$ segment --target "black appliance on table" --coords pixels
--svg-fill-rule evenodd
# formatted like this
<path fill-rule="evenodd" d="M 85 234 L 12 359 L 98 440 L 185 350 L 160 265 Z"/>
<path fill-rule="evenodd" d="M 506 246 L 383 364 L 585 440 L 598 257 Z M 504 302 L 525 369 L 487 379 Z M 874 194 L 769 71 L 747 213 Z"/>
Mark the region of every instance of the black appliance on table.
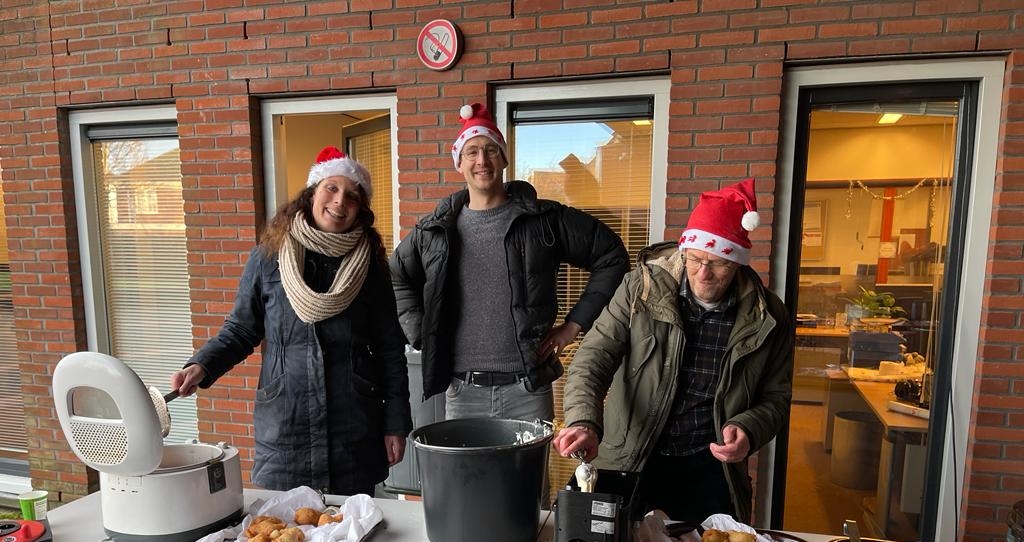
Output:
<path fill-rule="evenodd" d="M 642 520 L 643 511 L 637 495 L 639 473 L 598 469 L 597 481 L 593 492 L 581 492 L 574 475 L 566 487 L 558 492 L 557 500 L 554 505 L 556 530 L 554 542 L 631 542 L 633 523 Z"/>

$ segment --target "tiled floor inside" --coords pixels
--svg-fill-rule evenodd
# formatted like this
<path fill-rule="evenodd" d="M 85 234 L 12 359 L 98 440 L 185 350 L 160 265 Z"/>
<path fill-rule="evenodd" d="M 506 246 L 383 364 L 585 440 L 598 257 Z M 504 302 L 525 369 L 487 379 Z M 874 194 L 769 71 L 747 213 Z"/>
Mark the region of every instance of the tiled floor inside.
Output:
<path fill-rule="evenodd" d="M 847 489 L 832 483 L 830 476 L 830 454 L 826 453 L 820 438 L 821 434 L 822 405 L 793 403 L 791 410 L 791 426 L 788 457 L 789 465 L 787 480 L 784 525 L 785 530 L 814 533 L 840 534 L 844 520 L 853 519 L 862 522 L 862 503 L 864 498 L 874 496 L 874 490 L 863 490 Z"/>

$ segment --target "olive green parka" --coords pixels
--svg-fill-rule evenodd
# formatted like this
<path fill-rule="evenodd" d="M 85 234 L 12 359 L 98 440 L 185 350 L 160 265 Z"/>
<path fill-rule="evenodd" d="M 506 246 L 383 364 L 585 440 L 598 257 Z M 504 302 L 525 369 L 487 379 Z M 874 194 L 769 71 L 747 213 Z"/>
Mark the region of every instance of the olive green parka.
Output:
<path fill-rule="evenodd" d="M 639 254 L 637 267 L 626 275 L 610 302 L 587 333 L 568 370 L 564 396 L 565 424 L 590 423 L 602 437 L 595 466 L 606 469 L 641 472 L 668 420 L 678 384 L 679 364 L 685 340 L 683 329 L 685 322 L 679 311 L 679 286 L 684 277 L 684 260 L 675 243 L 667 242 L 647 247 Z M 734 424 L 743 429 L 749 439 L 751 454 L 771 440 L 785 425 L 790 409 L 794 331 L 787 309 L 776 295 L 766 289 L 759 277 L 749 266 L 741 266 L 734 277 L 734 291 L 737 297 L 737 317 L 729 340 L 725 366 L 714 398 L 714 424 L 720 440 L 725 424 Z M 746 460 L 723 465 L 738 520 L 750 522 L 752 489 Z"/>

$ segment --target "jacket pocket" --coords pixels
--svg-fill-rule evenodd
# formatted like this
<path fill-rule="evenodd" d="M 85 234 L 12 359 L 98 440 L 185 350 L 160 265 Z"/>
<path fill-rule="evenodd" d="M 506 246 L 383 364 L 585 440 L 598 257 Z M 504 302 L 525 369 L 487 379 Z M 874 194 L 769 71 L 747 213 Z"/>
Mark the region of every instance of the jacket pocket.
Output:
<path fill-rule="evenodd" d="M 653 354 L 657 345 L 657 339 L 652 335 L 648 335 L 633 344 L 628 359 L 623 376 L 624 380 L 628 381 L 639 377 L 644 368 L 653 357 Z"/>
<path fill-rule="evenodd" d="M 265 483 L 282 472 L 288 462 L 283 455 L 294 446 L 297 440 L 295 436 L 296 414 L 295 401 L 291 400 L 286 383 L 287 375 L 280 375 L 271 382 L 257 390 L 253 415 L 253 421 L 255 437 L 255 453 L 256 465 L 262 469 L 264 475 L 272 478 L 262 478 Z"/>
<path fill-rule="evenodd" d="M 271 382 L 257 390 L 255 399 L 256 403 L 262 403 L 270 402 L 277 398 L 281 393 L 285 386 L 286 375 L 281 374 Z"/>
<path fill-rule="evenodd" d="M 343 440 L 350 443 L 354 443 L 383 437 L 384 411 L 384 394 L 380 384 L 357 371 L 357 367 L 362 367 L 364 371 L 374 362 L 372 356 L 367 356 L 354 365 L 351 376 L 351 383 L 355 410 L 345 413 L 349 430 L 344 433 Z"/>
<path fill-rule="evenodd" d="M 353 372 L 352 378 L 354 391 L 360 398 L 370 400 L 382 400 L 382 395 L 380 387 L 375 382 L 363 377 L 357 373 Z"/>

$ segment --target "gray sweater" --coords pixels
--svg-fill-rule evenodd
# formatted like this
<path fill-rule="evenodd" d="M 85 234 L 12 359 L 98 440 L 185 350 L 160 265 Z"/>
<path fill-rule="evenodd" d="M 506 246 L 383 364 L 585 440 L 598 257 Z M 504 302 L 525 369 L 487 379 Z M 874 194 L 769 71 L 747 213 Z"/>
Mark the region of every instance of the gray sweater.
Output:
<path fill-rule="evenodd" d="M 457 229 L 462 249 L 458 264 L 457 290 L 460 300 L 455 335 L 454 368 L 455 373 L 471 371 L 516 372 L 523 369 L 516 342 L 511 309 L 511 290 L 503 240 L 513 216 L 514 207 L 507 202 L 495 208 L 484 210 L 473 210 L 465 206 L 457 218 Z"/>

